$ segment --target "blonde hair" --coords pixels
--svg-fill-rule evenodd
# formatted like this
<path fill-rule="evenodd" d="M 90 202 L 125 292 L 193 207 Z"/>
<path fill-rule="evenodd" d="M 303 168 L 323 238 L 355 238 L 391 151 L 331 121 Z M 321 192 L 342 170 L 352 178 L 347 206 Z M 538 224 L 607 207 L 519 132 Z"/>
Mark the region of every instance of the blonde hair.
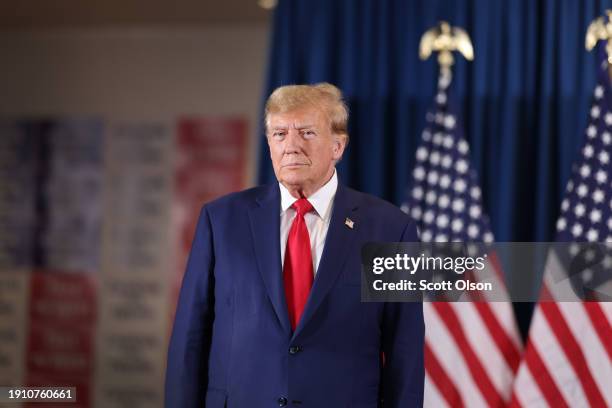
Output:
<path fill-rule="evenodd" d="M 292 85 L 282 86 L 274 90 L 267 100 L 265 107 L 265 121 L 266 129 L 269 125 L 269 114 L 284 113 L 305 107 L 313 107 L 321 109 L 327 116 L 330 120 L 332 133 L 337 134 L 344 135 L 348 144 L 348 109 L 343 99 L 341 91 L 335 86 L 329 83 L 318 83 L 313 85 Z"/>

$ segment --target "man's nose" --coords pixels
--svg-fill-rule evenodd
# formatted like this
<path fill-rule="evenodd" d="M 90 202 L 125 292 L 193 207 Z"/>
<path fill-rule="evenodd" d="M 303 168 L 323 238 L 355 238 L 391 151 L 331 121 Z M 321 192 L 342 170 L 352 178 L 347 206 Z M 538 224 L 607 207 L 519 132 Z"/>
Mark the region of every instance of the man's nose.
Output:
<path fill-rule="evenodd" d="M 290 129 L 287 134 L 285 141 L 285 153 L 295 153 L 301 151 L 301 146 L 302 140 L 301 136 L 298 131 L 294 129 Z"/>

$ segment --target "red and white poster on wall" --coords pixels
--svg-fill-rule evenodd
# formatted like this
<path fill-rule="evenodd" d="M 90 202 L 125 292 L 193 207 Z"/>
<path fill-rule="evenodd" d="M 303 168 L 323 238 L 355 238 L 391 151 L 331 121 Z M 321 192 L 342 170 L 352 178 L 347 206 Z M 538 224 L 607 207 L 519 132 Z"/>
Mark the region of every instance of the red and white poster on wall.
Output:
<path fill-rule="evenodd" d="M 172 212 L 172 223 L 175 234 L 176 279 L 172 304 L 176 304 L 176 298 L 193 238 L 199 213 L 203 204 L 225 194 L 244 189 L 247 184 L 248 160 L 248 128 L 246 119 L 239 117 L 231 118 L 183 118 L 178 123 L 176 139 L 176 150 Z"/>
<path fill-rule="evenodd" d="M 76 387 L 76 403 L 60 404 L 56 402 L 53 406 L 84 407 L 92 406 L 91 395 L 94 367 L 94 344 L 97 307 L 96 301 L 97 285 L 93 276 L 81 274 L 47 270 L 35 270 L 31 277 L 29 316 L 29 328 L 26 358 L 26 385 L 39 387 L 52 386 Z M 32 402 L 31 406 L 41 405 Z"/>

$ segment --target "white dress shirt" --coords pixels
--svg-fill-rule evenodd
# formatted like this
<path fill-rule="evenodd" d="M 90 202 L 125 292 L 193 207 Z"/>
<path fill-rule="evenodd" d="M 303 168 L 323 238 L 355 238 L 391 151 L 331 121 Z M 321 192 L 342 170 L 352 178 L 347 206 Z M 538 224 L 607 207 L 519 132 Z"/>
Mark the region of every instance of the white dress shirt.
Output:
<path fill-rule="evenodd" d="M 335 196 L 338 184 L 336 171 L 334 168 L 334 173 L 329 181 L 307 199 L 312 205 L 314 209 L 305 215 L 305 221 L 309 233 L 314 274 L 316 274 L 323 250 L 330 222 L 333 204 L 333 200 Z M 291 195 L 289 191 L 279 182 L 281 197 L 280 234 L 281 261 L 284 268 L 285 252 L 289 232 L 297 212 L 291 207 L 297 199 Z"/>

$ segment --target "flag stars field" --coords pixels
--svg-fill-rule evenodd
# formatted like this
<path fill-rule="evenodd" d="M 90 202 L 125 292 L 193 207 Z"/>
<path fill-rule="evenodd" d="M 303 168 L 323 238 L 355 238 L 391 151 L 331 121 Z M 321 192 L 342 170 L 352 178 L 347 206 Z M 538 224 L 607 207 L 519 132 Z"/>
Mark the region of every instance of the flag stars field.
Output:
<path fill-rule="evenodd" d="M 466 190 L 467 186 L 467 185 L 464 179 L 460 178 L 456 180 L 454 184 L 454 190 L 459 193 L 463 193 Z"/>
<path fill-rule="evenodd" d="M 450 199 L 449 199 L 448 195 L 444 194 L 441 196 L 440 196 L 438 204 L 440 207 L 444 209 L 448 207 L 450 203 Z"/>
<path fill-rule="evenodd" d="M 567 225 L 565 218 L 561 217 L 560 217 L 557 222 L 556 228 L 560 231 L 565 230 L 565 229 Z"/>
<path fill-rule="evenodd" d="M 602 86 L 597 86 L 594 91 L 594 95 L 595 99 L 601 99 L 602 95 L 603 97 L 604 90 Z"/>
<path fill-rule="evenodd" d="M 442 164 L 441 162 L 442 167 L 447 169 L 451 167 L 452 163 L 452 159 L 450 155 L 445 155 L 442 160 Z"/>
<path fill-rule="evenodd" d="M 468 165 L 466 161 L 462 159 L 460 159 L 459 161 L 458 159 L 456 166 L 456 170 L 460 173 L 466 173 L 468 169 Z"/>
<path fill-rule="evenodd" d="M 561 207 L 562 211 L 567 211 L 567 210 L 569 207 L 569 200 L 565 199 L 563 199 Z M 571 191 L 570 189 L 569 191 Z"/>
<path fill-rule="evenodd" d="M 439 184 L 440 182 L 440 187 L 442 187 L 442 189 L 446 189 L 450 186 L 451 180 L 448 174 L 444 174 L 440 179 Z"/>
<path fill-rule="evenodd" d="M 469 211 L 470 217 L 475 218 L 479 218 L 481 214 L 481 211 L 480 206 L 476 205 L 473 205 L 471 206 Z"/>
<path fill-rule="evenodd" d="M 433 151 L 429 158 L 429 162 L 434 166 L 439 164 L 440 160 L 440 153 Z"/>
<path fill-rule="evenodd" d="M 584 178 L 588 177 L 590 175 L 590 171 L 591 171 L 589 166 L 585 164 L 581 167 L 580 171 L 580 175 Z"/>
<path fill-rule="evenodd" d="M 413 177 L 418 180 L 423 180 L 425 176 L 425 172 L 423 168 L 421 167 L 416 167 L 413 172 Z"/>
<path fill-rule="evenodd" d="M 452 148 L 454 144 L 454 140 L 452 136 L 451 135 L 447 135 L 444 139 L 444 140 L 443 144 L 445 148 L 450 149 Z"/>
<path fill-rule="evenodd" d="M 597 182 L 601 184 L 605 183 L 607 179 L 607 173 L 602 170 L 598 170 L 595 177 Z"/>
<path fill-rule="evenodd" d="M 590 138 L 595 138 L 597 134 L 597 131 L 595 126 L 592 125 L 587 128 L 587 136 Z"/>
<path fill-rule="evenodd" d="M 460 199 L 456 199 L 455 201 L 454 199 L 452 206 L 452 210 L 457 213 L 461 213 L 465 207 L 464 201 Z"/>
<path fill-rule="evenodd" d="M 601 219 L 601 211 L 596 209 L 592 210 L 589 217 L 592 223 L 599 223 Z"/>
<path fill-rule="evenodd" d="M 596 242 L 598 239 L 599 235 L 598 233 L 595 229 L 591 228 L 587 233 L 586 237 L 588 241 L 592 242 Z"/>
<path fill-rule="evenodd" d="M 428 183 L 434 185 L 438 182 L 438 173 L 435 171 L 431 171 L 428 176 L 427 179 Z"/>
<path fill-rule="evenodd" d="M 452 115 L 446 115 L 446 116 L 444 119 L 444 126 L 448 129 L 453 129 L 455 125 L 456 122 L 454 116 Z"/>

